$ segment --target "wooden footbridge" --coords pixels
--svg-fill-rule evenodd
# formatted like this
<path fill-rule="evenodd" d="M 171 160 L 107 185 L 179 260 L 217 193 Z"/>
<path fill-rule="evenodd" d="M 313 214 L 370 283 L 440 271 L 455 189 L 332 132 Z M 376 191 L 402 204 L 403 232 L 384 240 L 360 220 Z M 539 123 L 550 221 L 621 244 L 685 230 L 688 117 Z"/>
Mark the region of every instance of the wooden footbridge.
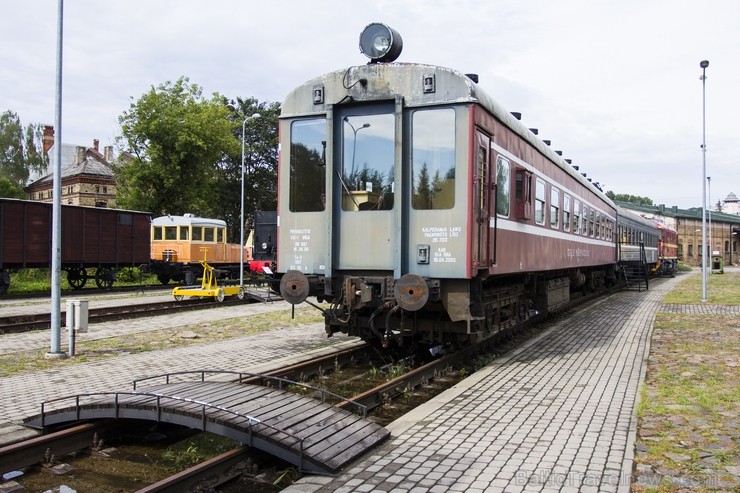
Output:
<path fill-rule="evenodd" d="M 366 418 L 364 406 L 356 404 L 358 414 L 332 406 L 326 399 L 348 401 L 321 389 L 282 379 L 245 373 L 202 370 L 162 375 L 134 382 L 134 391 L 83 394 L 51 400 L 42 404 L 40 414 L 23 420 L 26 426 L 42 429 L 57 424 L 104 418 L 125 419 L 139 419 L 176 424 L 228 437 L 286 460 L 307 473 L 333 475 L 355 458 L 390 437 L 389 431 Z M 302 387 L 316 397 L 283 390 L 286 385 Z M 242 382 L 256 377 L 270 383 L 273 387 Z M 142 383 L 164 379 L 164 383 L 142 386 Z"/>

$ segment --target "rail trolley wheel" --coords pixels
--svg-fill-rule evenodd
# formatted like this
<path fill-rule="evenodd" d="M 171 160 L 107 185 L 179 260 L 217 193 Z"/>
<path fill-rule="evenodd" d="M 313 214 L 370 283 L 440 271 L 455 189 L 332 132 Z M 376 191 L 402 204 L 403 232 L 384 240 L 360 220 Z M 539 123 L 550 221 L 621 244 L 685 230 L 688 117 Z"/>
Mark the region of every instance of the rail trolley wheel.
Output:
<path fill-rule="evenodd" d="M 108 267 L 100 267 L 96 269 L 96 273 L 95 277 L 96 285 L 101 289 L 110 289 L 115 281 L 115 275 L 112 269 Z"/>
<path fill-rule="evenodd" d="M 174 299 L 177 301 L 182 301 L 184 298 L 184 296 L 182 295 L 174 295 Z"/>
<path fill-rule="evenodd" d="M 219 289 L 214 297 L 216 301 L 220 303 L 221 302 L 224 300 L 225 296 L 224 291 L 223 289 Z"/>
<path fill-rule="evenodd" d="M 71 287 L 76 290 L 82 289 L 85 285 L 87 281 L 88 277 L 87 272 L 84 268 L 78 267 L 74 268 L 67 269 L 67 280 Z"/>
<path fill-rule="evenodd" d="M 245 297 L 245 291 L 243 287 L 240 287 L 238 292 L 237 295 L 237 296 L 239 300 L 243 300 Z"/>

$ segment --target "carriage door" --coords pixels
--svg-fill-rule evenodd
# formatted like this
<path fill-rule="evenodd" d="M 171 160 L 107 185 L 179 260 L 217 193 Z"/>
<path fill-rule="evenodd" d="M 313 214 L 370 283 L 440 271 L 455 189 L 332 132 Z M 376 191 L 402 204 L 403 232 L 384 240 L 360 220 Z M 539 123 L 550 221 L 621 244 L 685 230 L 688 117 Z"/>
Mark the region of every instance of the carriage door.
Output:
<path fill-rule="evenodd" d="M 369 106 L 359 106 L 335 113 L 335 135 L 340 136 L 335 141 L 335 163 L 333 176 L 334 204 L 333 212 L 334 236 L 333 268 L 341 270 L 361 270 L 372 269 L 395 270 L 399 267 L 397 216 L 394 209 L 399 182 L 395 175 L 397 118 L 395 103 Z"/>
<path fill-rule="evenodd" d="M 489 253 L 491 249 L 490 240 L 491 195 L 491 183 L 490 150 L 491 140 L 489 136 L 476 130 L 476 145 L 473 175 L 472 233 L 473 239 L 473 267 L 474 271 L 480 268 L 489 268 Z"/>

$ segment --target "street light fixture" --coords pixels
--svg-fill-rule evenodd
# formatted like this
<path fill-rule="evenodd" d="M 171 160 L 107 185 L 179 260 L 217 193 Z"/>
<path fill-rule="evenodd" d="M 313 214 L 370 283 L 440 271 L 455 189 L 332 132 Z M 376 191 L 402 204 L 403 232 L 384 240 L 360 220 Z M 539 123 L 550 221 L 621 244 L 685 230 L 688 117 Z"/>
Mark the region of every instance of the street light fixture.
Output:
<path fill-rule="evenodd" d="M 244 194 L 245 155 L 246 125 L 247 121 L 255 119 L 261 116 L 259 113 L 255 113 L 248 117 L 243 118 L 242 129 L 241 169 L 241 190 L 240 213 L 240 286 L 243 286 L 244 282 L 244 245 L 245 241 L 244 228 L 245 219 L 244 214 Z M 233 111 L 239 116 L 242 117 L 233 104 L 227 104 L 228 108 Z"/>
<path fill-rule="evenodd" d="M 702 185 L 703 204 L 702 209 L 702 247 L 704 251 L 702 253 L 702 295 L 701 302 L 707 302 L 707 265 L 706 242 L 707 238 L 706 225 L 706 209 L 707 205 L 706 190 L 706 108 L 706 88 L 706 69 L 709 65 L 708 60 L 704 60 L 699 63 L 702 70 L 702 74 L 700 78 L 702 82 L 702 167 L 703 174 Z"/>
<path fill-rule="evenodd" d="M 350 179 L 354 180 L 355 164 L 355 156 L 357 136 L 358 131 L 370 127 L 370 123 L 365 123 L 360 127 L 356 129 L 350 122 L 348 117 L 346 115 L 343 120 L 352 128 L 353 134 L 353 149 L 351 166 L 351 170 Z"/>

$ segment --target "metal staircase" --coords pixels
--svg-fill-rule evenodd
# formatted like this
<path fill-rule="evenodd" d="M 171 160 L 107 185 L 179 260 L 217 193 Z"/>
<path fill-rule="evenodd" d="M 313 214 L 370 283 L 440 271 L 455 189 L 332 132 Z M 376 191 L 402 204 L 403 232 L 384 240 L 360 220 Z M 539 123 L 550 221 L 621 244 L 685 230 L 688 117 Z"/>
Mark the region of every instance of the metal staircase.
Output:
<path fill-rule="evenodd" d="M 644 244 L 640 242 L 639 247 L 639 254 L 633 258 L 625 259 L 626 256 L 620 255 L 620 265 L 626 287 L 626 289 L 639 291 L 648 290 L 649 286 L 648 274 L 649 272 Z"/>

